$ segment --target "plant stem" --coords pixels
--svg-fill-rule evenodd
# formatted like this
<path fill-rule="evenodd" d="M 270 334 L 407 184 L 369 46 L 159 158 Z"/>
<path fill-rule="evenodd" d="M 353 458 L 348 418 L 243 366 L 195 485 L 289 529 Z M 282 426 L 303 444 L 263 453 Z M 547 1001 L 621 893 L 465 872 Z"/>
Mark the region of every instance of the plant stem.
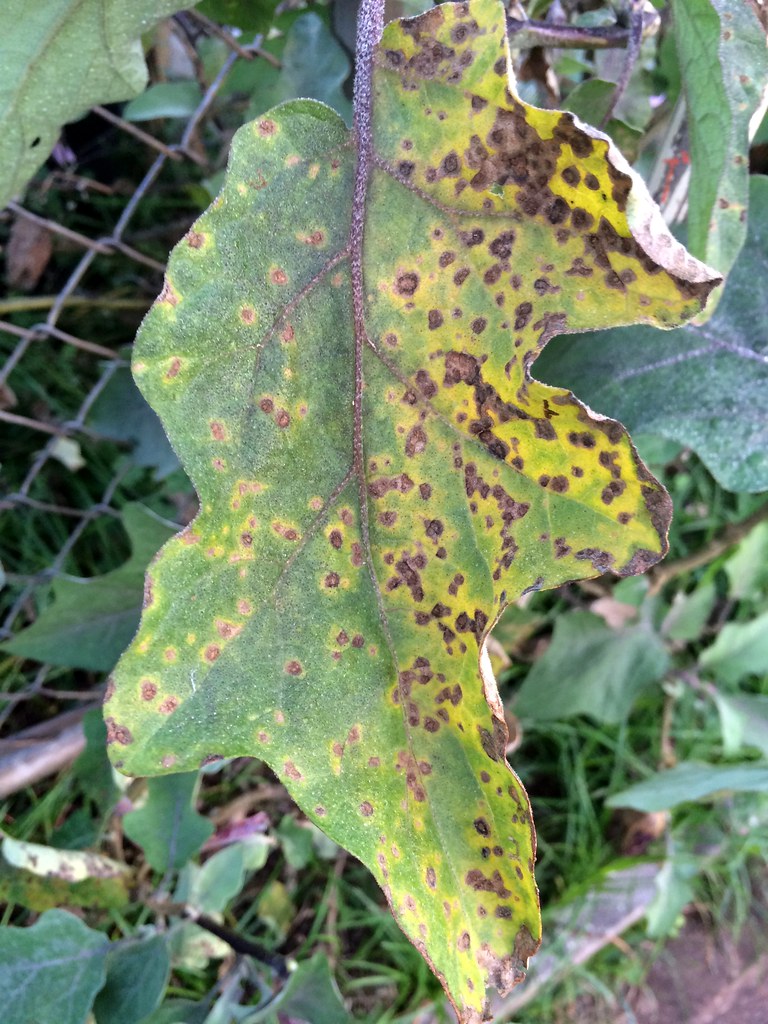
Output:
<path fill-rule="evenodd" d="M 362 537 L 365 551 L 370 557 L 370 542 L 363 442 L 363 349 L 368 340 L 365 326 L 363 254 L 366 200 L 373 163 L 373 142 L 372 131 L 374 51 L 382 35 L 384 20 L 384 0 L 361 0 L 358 18 L 354 91 L 354 114 L 353 127 L 357 149 L 357 158 L 349 239 L 349 249 L 354 327 L 353 469 L 358 481 Z M 369 571 L 374 572 L 369 562 Z"/>

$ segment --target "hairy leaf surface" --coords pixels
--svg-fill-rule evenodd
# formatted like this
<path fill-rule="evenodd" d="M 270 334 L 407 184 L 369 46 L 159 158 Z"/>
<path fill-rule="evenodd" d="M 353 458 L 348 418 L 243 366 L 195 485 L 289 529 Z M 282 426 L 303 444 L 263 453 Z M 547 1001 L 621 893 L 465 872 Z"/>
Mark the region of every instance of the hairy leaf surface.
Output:
<path fill-rule="evenodd" d="M 356 135 L 327 107 L 304 100 L 283 105 L 239 131 L 223 193 L 174 252 L 165 285 L 137 340 L 134 368 L 140 386 L 160 415 L 201 497 L 201 514 L 163 552 L 150 571 L 142 629 L 117 670 L 106 708 L 114 761 L 125 771 L 145 774 L 190 769 L 212 757 L 252 754 L 270 763 L 310 818 L 372 868 L 403 928 L 439 976 L 465 1023 L 482 1019 L 487 984 L 506 990 L 519 980 L 541 934 L 533 873 L 534 841 L 527 795 L 505 761 L 506 727 L 483 645 L 502 608 L 526 591 L 604 572 L 636 573 L 661 557 L 669 515 L 668 498 L 636 457 L 623 428 L 588 411 L 568 392 L 541 386 L 528 373 L 536 354 L 553 332 L 641 320 L 671 326 L 698 311 L 717 278 L 672 241 L 643 188 L 602 135 L 578 128 L 571 115 L 525 107 L 512 91 L 504 12 L 495 0 L 446 6 L 388 26 L 370 67 L 360 64 Z"/>

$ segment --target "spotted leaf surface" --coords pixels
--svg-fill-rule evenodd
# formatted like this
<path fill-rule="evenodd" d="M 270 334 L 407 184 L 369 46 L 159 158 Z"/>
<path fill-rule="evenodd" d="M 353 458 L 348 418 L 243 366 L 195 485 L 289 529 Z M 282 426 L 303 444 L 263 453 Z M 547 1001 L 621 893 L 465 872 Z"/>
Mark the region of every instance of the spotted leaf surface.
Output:
<path fill-rule="evenodd" d="M 503 8 L 493 0 L 478 0 L 389 25 L 368 64 L 360 58 L 355 134 L 326 106 L 301 100 L 277 108 L 238 132 L 223 193 L 173 252 L 164 288 L 137 339 L 133 371 L 160 416 L 201 497 L 201 512 L 150 567 L 141 630 L 116 670 L 105 707 L 114 763 L 129 773 L 148 774 L 191 769 L 210 758 L 253 754 L 271 764 L 307 815 L 372 869 L 402 927 L 430 963 L 466 1024 L 483 1019 L 488 984 L 505 991 L 520 980 L 541 936 L 533 867 L 535 844 L 527 795 L 505 761 L 506 728 L 484 644 L 501 610 L 526 591 L 604 572 L 636 573 L 660 558 L 669 517 L 669 499 L 638 460 L 622 426 L 591 413 L 568 392 L 535 383 L 529 370 L 551 333 L 638 321 L 674 326 L 700 309 L 717 278 L 672 241 L 644 191 L 603 137 L 576 126 L 571 116 L 525 107 L 512 90 Z"/>

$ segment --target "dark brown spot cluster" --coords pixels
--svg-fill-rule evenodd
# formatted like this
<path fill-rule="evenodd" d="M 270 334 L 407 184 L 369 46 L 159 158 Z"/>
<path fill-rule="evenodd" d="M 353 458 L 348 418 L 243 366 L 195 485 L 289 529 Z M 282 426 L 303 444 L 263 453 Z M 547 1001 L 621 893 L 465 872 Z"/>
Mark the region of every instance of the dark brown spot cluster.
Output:
<path fill-rule="evenodd" d="M 128 745 L 133 742 L 133 738 L 129 729 L 125 726 L 118 724 L 113 717 L 108 717 L 105 720 L 107 735 L 106 743 L 111 744 L 116 743 L 120 745 Z"/>

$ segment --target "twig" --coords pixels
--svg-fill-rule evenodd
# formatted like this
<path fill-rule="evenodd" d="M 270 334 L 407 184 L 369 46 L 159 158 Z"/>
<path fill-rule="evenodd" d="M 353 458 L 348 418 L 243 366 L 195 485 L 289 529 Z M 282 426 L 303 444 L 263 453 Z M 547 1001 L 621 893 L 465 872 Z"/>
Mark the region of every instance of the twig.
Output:
<path fill-rule="evenodd" d="M 681 559 L 661 565 L 649 572 L 651 583 L 649 591 L 650 596 L 658 594 L 666 584 L 676 577 L 705 565 L 721 555 L 745 537 L 757 525 L 768 518 L 768 502 L 760 507 L 746 519 L 739 523 L 728 525 L 720 536 L 716 537 L 703 549 Z"/>
<path fill-rule="evenodd" d="M 225 29 L 198 11 L 192 9 L 185 12 L 190 19 L 195 21 L 208 33 L 216 36 L 221 39 L 239 56 L 248 60 L 252 60 L 256 57 L 263 59 L 278 69 L 282 69 L 282 63 L 277 57 L 257 45 L 251 45 L 244 47 Z"/>
<path fill-rule="evenodd" d="M 612 97 L 608 108 L 601 122 L 600 127 L 605 128 L 611 119 L 621 99 L 625 93 L 639 57 L 642 43 L 644 23 L 643 14 L 644 0 L 631 0 L 629 37 L 626 60 Z"/>
<path fill-rule="evenodd" d="M 617 26 L 588 28 L 536 20 L 523 20 L 508 16 L 507 25 L 511 44 L 514 48 L 527 49 L 537 46 L 560 48 L 593 49 L 627 48 L 630 41 L 630 29 Z"/>
<path fill-rule="evenodd" d="M 163 900 L 149 898 L 143 901 L 148 907 L 161 914 L 182 916 L 228 944 L 235 952 L 249 956 L 271 968 L 281 980 L 287 979 L 293 968 L 292 960 L 268 949 L 259 942 L 246 938 L 228 927 L 218 922 L 186 903 L 175 903 Z"/>
<path fill-rule="evenodd" d="M 82 306 L 88 308 L 119 310 L 146 310 L 152 299 L 142 298 L 124 298 L 114 299 L 92 298 L 74 295 L 70 295 L 62 299 L 57 295 L 53 296 L 17 297 L 0 301 L 0 315 L 5 315 L 38 310 L 44 310 L 52 308 L 56 302 L 60 300 L 60 307 Z"/>
<path fill-rule="evenodd" d="M 84 750 L 85 740 L 82 724 L 78 723 L 63 730 L 54 739 L 17 750 L 7 756 L 0 758 L 0 799 L 3 799 L 51 775 L 55 774 L 72 762 Z"/>

